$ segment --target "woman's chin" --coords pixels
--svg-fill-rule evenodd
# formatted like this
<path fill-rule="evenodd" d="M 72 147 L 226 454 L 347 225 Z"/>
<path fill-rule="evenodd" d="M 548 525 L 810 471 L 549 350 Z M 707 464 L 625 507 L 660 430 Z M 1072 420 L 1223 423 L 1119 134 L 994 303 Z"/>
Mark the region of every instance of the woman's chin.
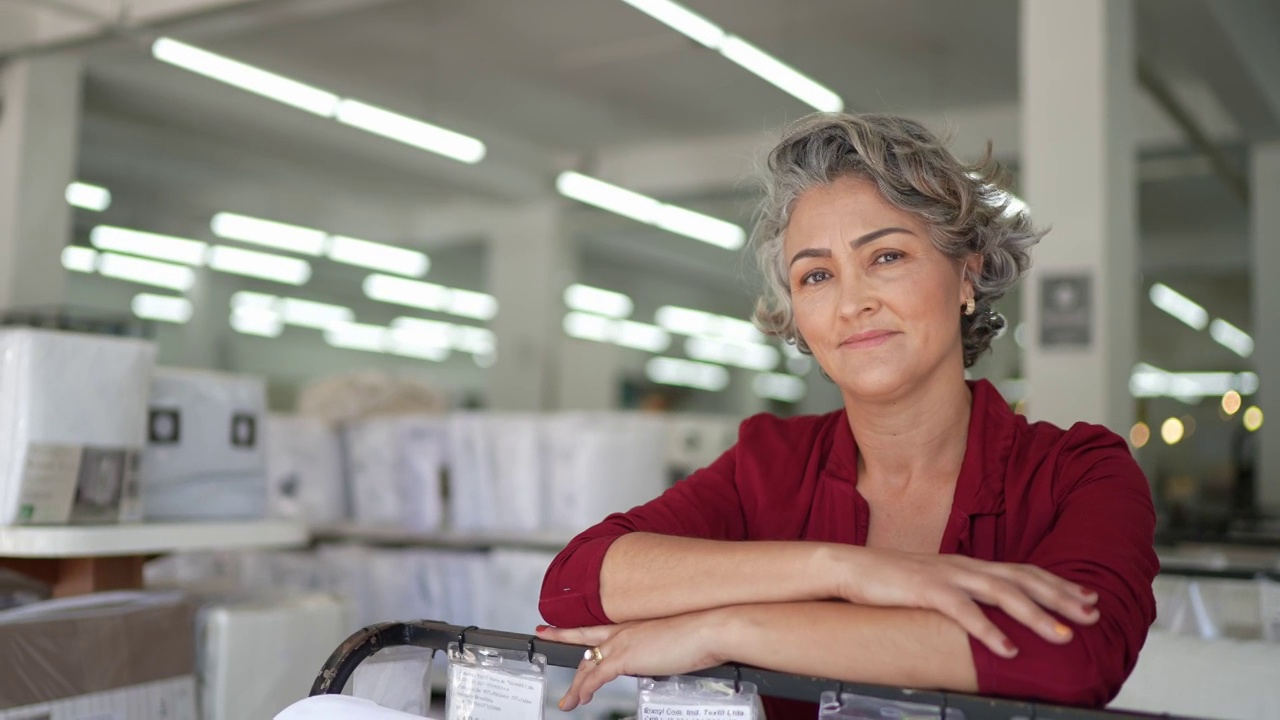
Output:
<path fill-rule="evenodd" d="M 844 396 L 852 399 L 864 401 L 875 401 L 890 400 L 903 394 L 911 386 L 911 377 L 900 368 L 886 367 L 877 367 L 848 371 L 832 377 Z"/>

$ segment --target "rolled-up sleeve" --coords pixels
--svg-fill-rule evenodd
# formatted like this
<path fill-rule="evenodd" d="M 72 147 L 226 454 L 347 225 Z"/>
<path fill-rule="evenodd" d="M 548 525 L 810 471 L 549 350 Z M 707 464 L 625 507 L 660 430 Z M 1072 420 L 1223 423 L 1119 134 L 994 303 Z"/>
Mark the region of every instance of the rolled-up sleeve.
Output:
<path fill-rule="evenodd" d="M 677 536 L 740 541 L 745 535 L 745 522 L 735 474 L 737 445 L 709 466 L 694 473 L 653 500 L 624 513 L 615 514 L 580 534 L 561 551 L 549 567 L 543 582 L 539 608 L 546 622 L 561 627 L 577 627 L 612 623 L 604 611 L 600 595 L 600 572 L 606 554 L 615 540 L 628 533 L 645 532 Z"/>
<path fill-rule="evenodd" d="M 1025 561 L 1098 593 L 1099 621 L 1092 626 L 1073 626 L 1074 638 L 1064 646 L 1049 643 L 999 609 L 984 607 L 986 614 L 1020 649 L 1013 659 L 1001 658 L 971 637 L 971 646 L 981 694 L 1100 707 L 1114 698 L 1133 669 L 1156 613 L 1152 584 L 1159 567 L 1153 546 L 1156 519 L 1148 482 L 1121 438 L 1089 432 L 1088 437 L 1063 451 L 1054 490 L 1057 511 L 1048 532 Z"/>

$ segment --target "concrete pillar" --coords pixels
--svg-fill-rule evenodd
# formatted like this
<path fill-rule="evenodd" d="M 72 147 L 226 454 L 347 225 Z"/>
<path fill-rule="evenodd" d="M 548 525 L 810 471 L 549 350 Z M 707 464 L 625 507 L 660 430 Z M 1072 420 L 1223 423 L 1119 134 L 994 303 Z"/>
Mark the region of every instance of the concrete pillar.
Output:
<path fill-rule="evenodd" d="M 66 278 L 59 258 L 72 233 L 72 210 L 65 201 L 66 186 L 75 178 L 81 103 L 81 64 L 76 58 L 53 56 L 13 60 L 0 66 L 0 268 L 0 307 L 29 307 L 63 303 Z"/>
<path fill-rule="evenodd" d="M 1132 0 L 1073 0 L 1069 3 L 1022 0 L 1020 41 L 1022 129 L 1021 176 L 1025 198 L 1037 223 L 1054 228 L 1033 253 L 1033 268 L 1023 291 L 1023 317 L 1029 333 L 1025 358 L 1029 416 L 1066 427 L 1077 421 L 1099 423 L 1125 434 L 1132 422 L 1133 404 L 1127 382 L 1136 358 L 1136 324 L 1138 293 L 1135 150 L 1132 103 L 1136 91 Z"/>
<path fill-rule="evenodd" d="M 1255 479 L 1260 509 L 1280 514 L 1280 402 L 1276 402 L 1280 395 L 1280 285 L 1274 281 L 1275 272 L 1280 271 L 1280 141 L 1254 147 L 1251 160 L 1251 203 L 1253 324 L 1252 329 L 1255 345 L 1252 361 L 1260 380 L 1260 392 L 1257 397 L 1246 399 L 1247 404 L 1257 402 L 1264 413 L 1264 423 L 1252 445 L 1258 449 Z"/>
<path fill-rule="evenodd" d="M 564 313 L 563 291 L 576 278 L 577 254 L 561 225 L 561 211 L 556 201 L 543 201 L 515 209 L 498 223 L 488 239 L 488 292 L 498 300 L 498 315 L 490 324 L 497 338 L 497 361 L 488 371 L 487 400 L 489 407 L 500 410 L 538 411 L 555 409 L 559 396 L 561 353 L 565 337 L 562 327 Z"/>

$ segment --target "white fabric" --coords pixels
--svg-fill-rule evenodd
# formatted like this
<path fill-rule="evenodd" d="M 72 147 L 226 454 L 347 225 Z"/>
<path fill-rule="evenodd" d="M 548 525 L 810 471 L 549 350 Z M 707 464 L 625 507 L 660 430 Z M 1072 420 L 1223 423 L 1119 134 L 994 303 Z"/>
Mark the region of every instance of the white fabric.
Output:
<path fill-rule="evenodd" d="M 546 529 L 575 533 L 586 529 L 612 513 L 625 511 L 655 498 L 666 489 L 668 482 L 664 453 L 667 440 L 667 424 L 657 416 L 621 413 L 563 413 L 544 420 L 543 438 L 547 472 Z"/>
<path fill-rule="evenodd" d="M 399 711 L 381 707 L 366 699 L 340 695 L 326 695 L 307 698 L 292 705 L 275 716 L 275 720 L 422 720 L 422 716 L 413 715 Z"/>
<path fill-rule="evenodd" d="M 546 570 L 555 557 L 554 553 L 518 550 L 494 549 L 490 554 L 490 587 L 493 601 L 488 619 L 493 629 L 519 633 L 531 634 L 536 626 L 542 622 L 538 608 L 541 586 Z"/>
<path fill-rule="evenodd" d="M 273 414 L 268 417 L 265 434 L 265 446 L 269 512 L 271 516 L 306 521 L 314 525 L 337 523 L 347 517 L 347 503 L 341 443 L 339 434 L 328 422 L 308 417 Z"/>
<path fill-rule="evenodd" d="M 261 378 L 173 368 L 156 368 L 150 393 L 151 438 L 140 467 L 144 517 L 154 520 L 193 520 L 252 519 L 266 516 L 266 469 L 261 435 L 266 414 L 265 381 Z M 162 440 L 172 418 L 166 413 L 177 413 L 177 441 Z"/>
<path fill-rule="evenodd" d="M 515 534 L 537 531 L 543 528 L 543 505 L 546 494 L 539 418 L 535 415 L 513 414 L 462 413 L 451 416 L 449 423 L 450 518 L 456 530 Z"/>
<path fill-rule="evenodd" d="M 66 523 L 73 518 L 77 465 L 61 476 L 67 482 L 37 482 L 26 465 L 41 445 L 70 447 L 75 460 L 77 449 L 141 452 L 146 438 L 146 398 L 156 351 L 153 343 L 141 340 L 34 329 L 16 328 L 0 330 L 0 527 L 20 521 L 21 505 L 32 507 L 35 512 L 27 521 L 51 524 Z M 123 499 L 98 505 L 106 514 L 91 519 L 97 522 L 134 521 L 140 519 L 132 476 L 126 481 L 130 491 Z"/>
<path fill-rule="evenodd" d="M 447 426 L 442 419 L 421 415 L 401 415 L 367 419 L 346 426 L 345 433 L 353 517 L 357 524 L 383 528 L 390 527 L 416 532 L 433 532 L 441 527 L 443 520 L 442 475 L 445 465 Z"/>
<path fill-rule="evenodd" d="M 1136 667 L 1110 708 L 1174 714 L 1187 717 L 1209 717 L 1230 720 L 1280 720 L 1280 644 L 1259 641 L 1222 639 L 1211 640 L 1152 630 Z"/>

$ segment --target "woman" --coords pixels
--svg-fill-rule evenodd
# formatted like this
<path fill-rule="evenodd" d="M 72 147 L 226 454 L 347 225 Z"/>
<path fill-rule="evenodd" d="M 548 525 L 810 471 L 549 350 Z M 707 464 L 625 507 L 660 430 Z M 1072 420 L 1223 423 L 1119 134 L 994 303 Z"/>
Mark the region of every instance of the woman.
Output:
<path fill-rule="evenodd" d="M 1113 698 L 1134 665 L 1154 616 L 1154 511 L 1147 482 L 1122 439 L 1102 427 L 1079 423 L 1067 430 L 1015 416 L 991 384 L 963 376 L 1005 324 L 991 307 L 1026 270 L 1029 247 L 1041 238 L 1026 215 L 1009 211 L 990 162 L 967 167 L 916 122 L 891 116 L 818 114 L 801 121 L 769 156 L 766 194 L 754 240 L 769 287 L 756 312 L 757 325 L 810 353 L 843 394 L 844 410 L 823 416 L 784 419 L 759 415 L 744 422 L 735 448 L 648 504 L 609 518 L 570 542 L 548 570 L 542 591 L 543 638 L 593 646 L 560 706 L 567 710 L 589 701 L 600 685 L 619 675 L 677 675 L 731 661 L 805 675 L 1098 706 Z M 814 717 L 813 706 L 766 699 L 770 719 Z"/>

